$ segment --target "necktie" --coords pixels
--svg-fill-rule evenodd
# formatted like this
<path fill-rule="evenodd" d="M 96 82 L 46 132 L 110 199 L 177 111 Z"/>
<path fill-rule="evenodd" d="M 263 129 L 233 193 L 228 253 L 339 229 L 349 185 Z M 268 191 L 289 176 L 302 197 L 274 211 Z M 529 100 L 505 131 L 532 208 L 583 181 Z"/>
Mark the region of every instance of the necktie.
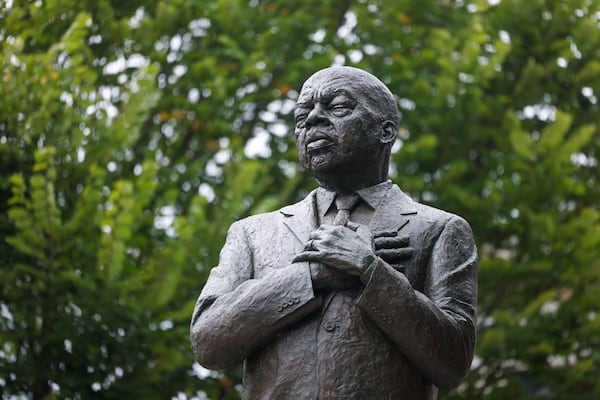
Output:
<path fill-rule="evenodd" d="M 343 226 L 346 225 L 350 218 L 350 214 L 353 210 L 358 204 L 360 198 L 357 194 L 350 195 L 338 195 L 335 200 L 335 203 L 338 210 L 332 225 L 339 225 Z"/>

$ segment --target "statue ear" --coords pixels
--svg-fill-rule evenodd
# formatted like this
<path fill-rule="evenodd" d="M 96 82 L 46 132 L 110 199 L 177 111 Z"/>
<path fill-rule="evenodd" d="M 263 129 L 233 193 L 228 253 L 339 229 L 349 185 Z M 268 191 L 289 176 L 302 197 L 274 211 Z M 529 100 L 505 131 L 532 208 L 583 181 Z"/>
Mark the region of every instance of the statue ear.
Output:
<path fill-rule="evenodd" d="M 396 137 L 397 133 L 397 128 L 393 121 L 387 120 L 381 123 L 381 130 L 380 141 L 383 143 L 390 143 L 394 141 Z"/>

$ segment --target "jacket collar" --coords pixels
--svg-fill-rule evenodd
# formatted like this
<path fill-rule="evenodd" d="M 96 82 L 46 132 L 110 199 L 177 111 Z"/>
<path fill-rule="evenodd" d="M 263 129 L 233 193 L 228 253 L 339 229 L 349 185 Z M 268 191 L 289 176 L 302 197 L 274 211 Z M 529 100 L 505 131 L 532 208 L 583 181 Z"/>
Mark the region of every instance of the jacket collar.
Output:
<path fill-rule="evenodd" d="M 372 186 L 358 190 L 356 192 L 364 203 L 365 203 L 374 210 L 378 208 L 383 199 L 386 197 L 387 193 L 393 185 L 391 181 L 388 180 Z M 316 198 L 318 206 L 318 212 L 321 220 L 332 206 L 337 195 L 336 192 L 321 188 L 316 189 Z"/>
<path fill-rule="evenodd" d="M 411 216 L 417 214 L 417 210 L 416 203 L 400 190 L 397 185 L 392 185 L 387 194 L 376 209 L 369 225 L 370 230 L 374 233 L 398 231 L 408 224 Z M 287 227 L 301 243 L 305 243 L 308 239 L 311 232 L 318 228 L 317 203 L 316 198 L 318 189 L 314 190 L 300 202 L 284 207 L 279 211 L 283 216 L 283 222 Z"/>

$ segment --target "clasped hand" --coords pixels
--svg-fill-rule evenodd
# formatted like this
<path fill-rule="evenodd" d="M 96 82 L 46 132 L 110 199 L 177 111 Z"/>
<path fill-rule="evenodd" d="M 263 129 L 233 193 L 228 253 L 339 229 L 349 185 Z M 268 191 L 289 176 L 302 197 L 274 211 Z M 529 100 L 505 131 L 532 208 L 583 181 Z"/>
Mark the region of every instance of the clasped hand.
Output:
<path fill-rule="evenodd" d="M 297 255 L 292 262 L 308 261 L 318 264 L 311 264 L 311 275 L 318 287 L 321 282 L 323 287 L 328 286 L 337 284 L 340 289 L 357 283 L 356 277 L 363 278 L 366 271 L 376 258 L 373 236 L 367 227 L 349 222 L 347 226 L 323 225 L 311 233 L 303 251 Z M 348 275 L 355 278 L 349 280 Z"/>
<path fill-rule="evenodd" d="M 292 262 L 310 261 L 311 277 L 316 288 L 325 288 L 342 290 L 360 285 L 359 277 L 365 284 L 368 278 L 366 274 L 368 267 L 379 257 L 396 269 L 402 268 L 399 263 L 413 256 L 413 249 L 410 245 L 410 239 L 406 236 L 399 236 L 397 232 L 389 232 L 385 231 L 372 233 L 367 226 L 349 222 L 347 226 L 323 225 L 318 229 L 312 232 L 302 252 L 295 256 Z"/>

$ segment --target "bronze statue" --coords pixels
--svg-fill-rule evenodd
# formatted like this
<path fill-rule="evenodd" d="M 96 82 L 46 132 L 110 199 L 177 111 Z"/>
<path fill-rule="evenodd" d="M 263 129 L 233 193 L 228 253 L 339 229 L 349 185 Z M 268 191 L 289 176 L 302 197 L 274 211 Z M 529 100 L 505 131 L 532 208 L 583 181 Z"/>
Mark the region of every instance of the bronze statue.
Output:
<path fill-rule="evenodd" d="M 243 399 L 436 399 L 438 388 L 455 388 L 470 368 L 475 340 L 477 253 L 469 224 L 457 216 L 413 201 L 387 178 L 390 152 L 397 133 L 399 114 L 394 96 L 382 82 L 365 71 L 349 67 L 331 67 L 315 73 L 304 83 L 297 103 L 295 135 L 301 165 L 317 179 L 320 186 L 301 201 L 274 212 L 252 216 L 232 224 L 217 267 L 213 268 L 194 310 L 191 326 L 191 342 L 199 364 L 217 370 L 244 362 Z"/>

